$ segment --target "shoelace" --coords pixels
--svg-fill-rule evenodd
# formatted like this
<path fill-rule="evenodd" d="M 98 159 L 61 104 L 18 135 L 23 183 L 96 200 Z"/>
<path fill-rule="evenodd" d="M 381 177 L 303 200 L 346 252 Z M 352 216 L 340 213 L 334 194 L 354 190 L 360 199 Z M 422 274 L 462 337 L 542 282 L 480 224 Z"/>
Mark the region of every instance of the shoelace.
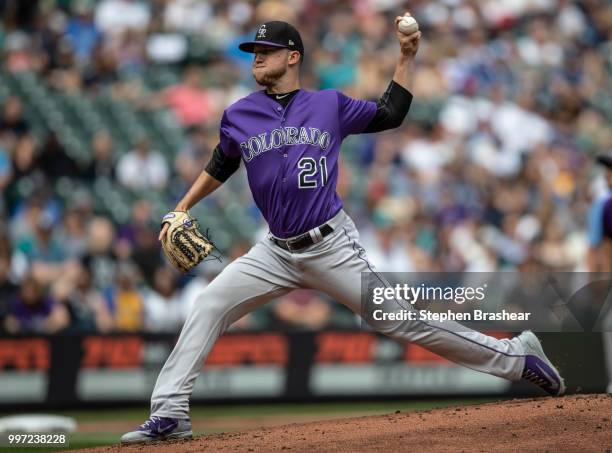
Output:
<path fill-rule="evenodd" d="M 526 369 L 521 376 L 525 379 L 541 387 L 549 386 L 550 382 L 537 373 L 530 369 Z"/>
<path fill-rule="evenodd" d="M 146 429 L 153 431 L 153 430 L 157 431 L 158 430 L 158 426 L 159 418 L 157 417 L 152 417 L 146 421 L 141 425 L 140 426 L 141 428 Z"/>

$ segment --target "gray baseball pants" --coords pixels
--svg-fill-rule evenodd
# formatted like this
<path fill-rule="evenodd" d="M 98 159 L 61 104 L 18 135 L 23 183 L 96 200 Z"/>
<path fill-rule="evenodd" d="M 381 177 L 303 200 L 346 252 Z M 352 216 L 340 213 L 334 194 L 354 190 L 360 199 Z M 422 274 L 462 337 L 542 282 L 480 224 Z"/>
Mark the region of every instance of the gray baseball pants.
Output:
<path fill-rule="evenodd" d="M 345 305 L 357 314 L 361 314 L 361 272 L 371 272 L 373 268 L 359 243 L 359 234 L 352 220 L 342 210 L 328 222 L 335 230 L 319 242 L 299 252 L 290 253 L 271 241 L 270 236 L 254 245 L 248 253 L 228 265 L 209 285 L 194 303 L 174 348 L 159 375 L 151 398 L 151 415 L 176 418 L 188 418 L 189 399 L 204 361 L 217 339 L 233 322 L 262 305 L 297 288 L 309 288 L 322 291 Z M 376 326 L 378 331 L 397 339 L 415 343 L 445 358 L 469 368 L 512 380 L 520 379 L 524 364 L 524 349 L 518 339 L 497 339 L 469 329 L 453 322 L 436 322 L 406 321 L 400 325 L 396 322 Z"/>

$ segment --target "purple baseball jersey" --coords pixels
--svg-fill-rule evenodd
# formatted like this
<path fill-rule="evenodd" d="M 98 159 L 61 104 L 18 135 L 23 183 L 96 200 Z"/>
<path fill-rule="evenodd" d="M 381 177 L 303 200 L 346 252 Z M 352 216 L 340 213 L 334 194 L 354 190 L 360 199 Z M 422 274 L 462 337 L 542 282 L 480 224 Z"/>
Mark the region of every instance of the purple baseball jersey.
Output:
<path fill-rule="evenodd" d="M 223 114 L 220 129 L 220 145 L 225 154 L 232 157 L 241 156 L 246 166 L 249 185 L 256 203 L 269 225 L 271 233 L 280 238 L 287 238 L 301 234 L 324 223 L 335 215 L 342 207 L 342 202 L 336 191 L 339 152 L 342 141 L 347 135 L 361 133 L 373 118 L 378 107 L 375 102 L 353 99 L 335 90 L 312 92 L 301 89 L 291 100 L 285 108 L 261 91 L 255 92 L 231 105 Z"/>

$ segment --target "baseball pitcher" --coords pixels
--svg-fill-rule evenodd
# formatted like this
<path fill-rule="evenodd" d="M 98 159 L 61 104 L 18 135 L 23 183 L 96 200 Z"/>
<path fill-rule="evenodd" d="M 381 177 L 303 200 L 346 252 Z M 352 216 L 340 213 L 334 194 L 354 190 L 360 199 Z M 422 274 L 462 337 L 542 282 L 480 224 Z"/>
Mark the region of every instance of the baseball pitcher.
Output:
<path fill-rule="evenodd" d="M 174 348 L 159 375 L 152 396 L 150 418 L 137 429 L 124 435 L 121 440 L 128 443 L 192 437 L 189 415 L 189 399 L 203 362 L 217 339 L 235 321 L 268 301 L 298 288 L 310 288 L 325 292 L 357 313 L 361 311 L 360 273 L 375 270 L 360 242 L 359 234 L 336 192 L 339 152 L 343 139 L 352 134 L 371 133 L 399 127 L 408 111 L 413 97 L 410 91 L 414 61 L 421 36 L 420 30 L 406 36 L 397 25 L 404 19 L 400 15 L 394 22 L 400 49 L 395 71 L 387 90 L 377 102 L 353 99 L 336 90 L 308 91 L 300 86 L 300 68 L 305 52 L 299 32 L 290 24 L 279 21 L 266 22 L 258 28 L 253 41 L 241 43 L 239 49 L 253 54 L 252 75 L 263 88 L 234 103 L 224 111 L 220 126 L 220 140 L 208 165 L 175 209 L 165 217 L 160 239 L 171 261 L 183 270 L 200 261 L 207 247 L 206 241 L 182 230 L 183 223 L 192 230 L 194 221 L 186 212 L 225 182 L 243 162 L 254 199 L 269 225 L 269 234 L 246 254 L 228 265 L 196 300 Z M 449 322 L 442 323 L 414 321 L 415 325 L 397 329 L 395 324 L 376 326 L 381 332 L 400 340 L 412 342 L 461 365 L 510 380 L 527 379 L 554 396 L 564 393 L 565 387 L 560 374 L 545 355 L 536 336 L 529 331 L 511 339 L 497 339 Z"/>

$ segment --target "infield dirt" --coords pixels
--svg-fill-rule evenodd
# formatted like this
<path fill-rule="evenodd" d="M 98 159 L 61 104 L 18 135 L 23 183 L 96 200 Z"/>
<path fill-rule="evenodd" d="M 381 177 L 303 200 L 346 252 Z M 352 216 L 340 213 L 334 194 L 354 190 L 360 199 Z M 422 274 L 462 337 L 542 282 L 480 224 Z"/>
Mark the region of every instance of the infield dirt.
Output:
<path fill-rule="evenodd" d="M 289 451 L 294 452 L 373 452 L 420 451 L 441 452 L 480 451 L 484 452 L 507 451 L 553 451 L 612 452 L 612 395 L 576 395 L 558 398 L 538 398 L 404 413 L 320 421 L 267 427 L 246 431 L 203 436 L 189 441 L 128 446 L 111 446 L 82 450 L 82 452 L 116 453 L 149 452 L 160 453 L 232 451 L 243 452 Z"/>

